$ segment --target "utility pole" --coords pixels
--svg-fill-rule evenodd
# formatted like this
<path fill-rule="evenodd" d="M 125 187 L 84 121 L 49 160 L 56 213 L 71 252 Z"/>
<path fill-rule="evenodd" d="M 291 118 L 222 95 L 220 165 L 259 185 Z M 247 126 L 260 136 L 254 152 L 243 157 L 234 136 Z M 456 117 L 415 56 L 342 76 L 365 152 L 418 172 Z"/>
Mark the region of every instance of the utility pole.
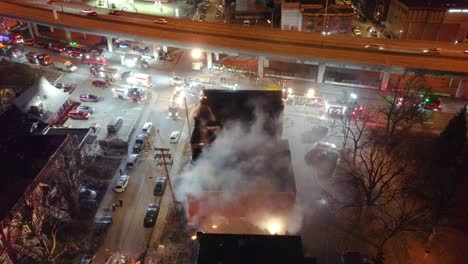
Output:
<path fill-rule="evenodd" d="M 172 198 L 174 207 L 175 210 L 176 208 L 176 201 L 172 186 L 172 181 L 171 181 L 169 172 L 167 166 L 168 164 L 172 166 L 173 162 L 171 159 L 170 149 L 164 148 L 155 148 L 156 153 L 154 157 L 154 158 L 158 160 L 157 166 L 163 165 L 165 169 L 165 173 L 168 181 L 169 189 L 171 193 Z M 162 157 L 162 165 L 160 161 L 159 161 Z M 166 161 L 166 159 L 167 158 L 170 160 Z"/>
<path fill-rule="evenodd" d="M 186 114 L 188 128 L 189 136 L 190 141 L 191 139 L 191 132 L 189 119 L 188 110 L 187 106 L 186 97 L 184 97 L 185 110 Z"/>

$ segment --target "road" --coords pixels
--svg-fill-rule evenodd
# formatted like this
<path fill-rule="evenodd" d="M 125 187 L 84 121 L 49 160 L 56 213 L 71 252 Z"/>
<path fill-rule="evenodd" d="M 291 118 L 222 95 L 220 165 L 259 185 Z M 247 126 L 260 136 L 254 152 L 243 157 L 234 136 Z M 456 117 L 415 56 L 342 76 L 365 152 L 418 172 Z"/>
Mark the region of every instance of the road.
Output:
<path fill-rule="evenodd" d="M 284 31 L 276 29 L 263 29 L 245 27 L 241 30 L 240 26 L 220 23 L 202 23 L 181 19 L 168 19 L 168 24 L 157 24 L 152 22 L 154 17 L 146 15 L 130 13 L 123 16 L 101 15 L 94 17 L 59 12 L 56 20 L 49 10 L 36 7 L 23 6 L 1 2 L 0 7 L 0 14 L 12 18 L 41 21 L 45 24 L 103 34 L 126 36 L 130 38 L 139 38 L 149 41 L 157 38 L 174 46 L 197 47 L 220 52 L 232 53 L 241 52 L 247 55 L 285 56 L 289 57 L 313 59 L 326 59 L 355 62 L 385 66 L 396 66 L 400 67 L 464 73 L 468 73 L 468 61 L 464 52 L 464 45 L 457 45 L 450 43 L 379 39 L 357 38 L 350 36 L 324 36 L 307 32 Z M 424 48 L 441 48 L 441 55 L 426 55 L 421 52 Z M 364 46 L 378 44 L 382 49 Z"/>
<path fill-rule="evenodd" d="M 143 227 L 143 219 L 148 203 L 159 203 L 159 197 L 153 196 L 152 191 L 157 177 L 163 175 L 162 168 L 156 167 L 152 157 L 152 151 L 144 153 L 136 167 L 128 171 L 122 171 L 131 177 L 129 187 L 122 193 L 115 193 L 113 189 L 116 179 L 120 174 L 118 170 L 100 205 L 96 217 L 108 214 L 113 216 L 114 222 L 108 231 L 103 243 L 97 255 L 98 263 L 103 263 L 106 249 L 127 253 L 133 258 L 138 257 L 145 249 L 151 234 L 152 230 Z M 105 125 L 109 119 L 116 115 L 123 115 L 126 123 L 134 122 L 135 131 L 132 135 L 130 142 L 134 142 L 135 137 L 141 129 L 143 123 L 149 121 L 153 123 L 155 128 L 160 130 L 160 136 L 153 134 L 153 146 L 170 148 L 174 154 L 176 145 L 169 144 L 168 139 L 170 132 L 174 130 L 182 130 L 185 124 L 184 114 L 182 119 L 175 121 L 167 118 L 168 103 L 174 89 L 169 84 L 169 77 L 173 73 L 150 69 L 155 85 L 154 96 L 148 105 L 140 104 L 113 98 L 109 90 L 99 90 L 90 86 L 88 67 L 78 63 L 79 68 L 75 73 L 65 74 L 60 78 L 60 82 L 74 82 L 78 84 L 78 88 L 70 97 L 76 100 L 79 93 L 92 92 L 104 97 L 104 101 L 95 104 L 96 112 L 93 116 L 93 120 L 86 121 L 70 120 L 66 122 L 74 127 L 88 127 L 89 123 L 99 121 L 102 125 L 101 133 L 106 133 Z M 305 208 L 313 210 L 317 209 L 317 201 L 320 197 L 319 193 L 320 183 L 314 180 L 314 174 L 305 166 L 304 155 L 312 147 L 311 143 L 304 143 L 301 138 L 302 133 L 311 129 L 315 125 L 329 125 L 330 122 L 308 112 L 302 113 L 296 109 L 287 108 L 285 112 L 284 135 L 290 142 L 292 161 L 296 177 L 298 203 Z M 175 70 L 177 75 L 184 77 L 204 74 L 200 73 L 195 74 L 191 69 L 191 58 L 185 52 Z M 113 68 L 118 68 L 120 72 L 129 69 L 119 65 L 119 55 L 107 53 Z M 323 90 L 323 94 L 330 99 L 343 95 L 328 88 Z M 359 97 L 371 101 L 375 100 L 367 90 L 358 90 Z M 333 132 L 320 140 L 339 143 L 339 137 Z M 110 211 L 110 204 L 120 199 L 123 200 L 123 208 L 117 208 L 115 212 Z M 261 89 L 265 87 L 253 87 L 246 85 L 240 89 Z M 43 51 L 27 46 L 26 51 Z M 197 101 L 192 99 L 188 101 L 190 106 Z M 50 67 L 45 70 L 57 72 Z M 309 83 L 303 83 L 304 87 L 308 87 Z M 442 124 L 444 120 L 438 120 L 437 123 Z M 123 162 L 126 157 L 121 157 Z M 64 56 L 55 54 L 52 56 Z"/>

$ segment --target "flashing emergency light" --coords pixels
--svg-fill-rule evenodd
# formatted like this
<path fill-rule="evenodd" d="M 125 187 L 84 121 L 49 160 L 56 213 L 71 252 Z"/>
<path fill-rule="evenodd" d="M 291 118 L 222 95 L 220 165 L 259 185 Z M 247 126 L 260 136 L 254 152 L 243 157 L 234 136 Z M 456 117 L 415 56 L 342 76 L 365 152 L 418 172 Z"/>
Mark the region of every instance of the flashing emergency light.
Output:
<path fill-rule="evenodd" d="M 425 98 L 425 100 L 423 100 L 427 103 L 431 101 L 430 100 L 429 98 Z"/>
<path fill-rule="evenodd" d="M 77 46 L 78 45 L 77 42 L 73 41 L 69 43 L 71 44 L 69 45 L 73 46 Z"/>

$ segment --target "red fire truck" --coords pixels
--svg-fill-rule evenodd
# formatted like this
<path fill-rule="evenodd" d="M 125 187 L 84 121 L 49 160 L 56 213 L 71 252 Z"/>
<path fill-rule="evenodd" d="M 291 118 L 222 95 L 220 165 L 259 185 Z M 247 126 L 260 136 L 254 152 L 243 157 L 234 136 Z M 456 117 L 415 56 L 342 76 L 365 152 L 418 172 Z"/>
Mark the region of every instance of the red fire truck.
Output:
<path fill-rule="evenodd" d="M 109 64 L 105 56 L 96 54 L 88 53 L 82 57 L 82 63 L 85 64 L 96 66 L 106 66 Z"/>

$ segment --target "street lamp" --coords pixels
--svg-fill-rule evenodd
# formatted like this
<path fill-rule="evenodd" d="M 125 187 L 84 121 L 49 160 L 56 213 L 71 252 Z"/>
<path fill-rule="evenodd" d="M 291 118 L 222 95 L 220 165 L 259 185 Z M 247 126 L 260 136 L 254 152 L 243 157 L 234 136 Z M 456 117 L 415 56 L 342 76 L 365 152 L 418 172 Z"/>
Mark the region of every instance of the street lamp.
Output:
<path fill-rule="evenodd" d="M 311 88 L 310 90 L 309 88 L 306 94 L 307 99 L 308 98 L 312 98 L 315 94 L 315 90 Z"/>
<path fill-rule="evenodd" d="M 195 59 L 200 59 L 202 55 L 202 51 L 199 49 L 193 49 L 191 53 L 192 58 Z"/>
<path fill-rule="evenodd" d="M 357 100 L 357 95 L 355 93 L 351 93 L 350 96 L 351 98 L 355 100 L 356 98 Z"/>

